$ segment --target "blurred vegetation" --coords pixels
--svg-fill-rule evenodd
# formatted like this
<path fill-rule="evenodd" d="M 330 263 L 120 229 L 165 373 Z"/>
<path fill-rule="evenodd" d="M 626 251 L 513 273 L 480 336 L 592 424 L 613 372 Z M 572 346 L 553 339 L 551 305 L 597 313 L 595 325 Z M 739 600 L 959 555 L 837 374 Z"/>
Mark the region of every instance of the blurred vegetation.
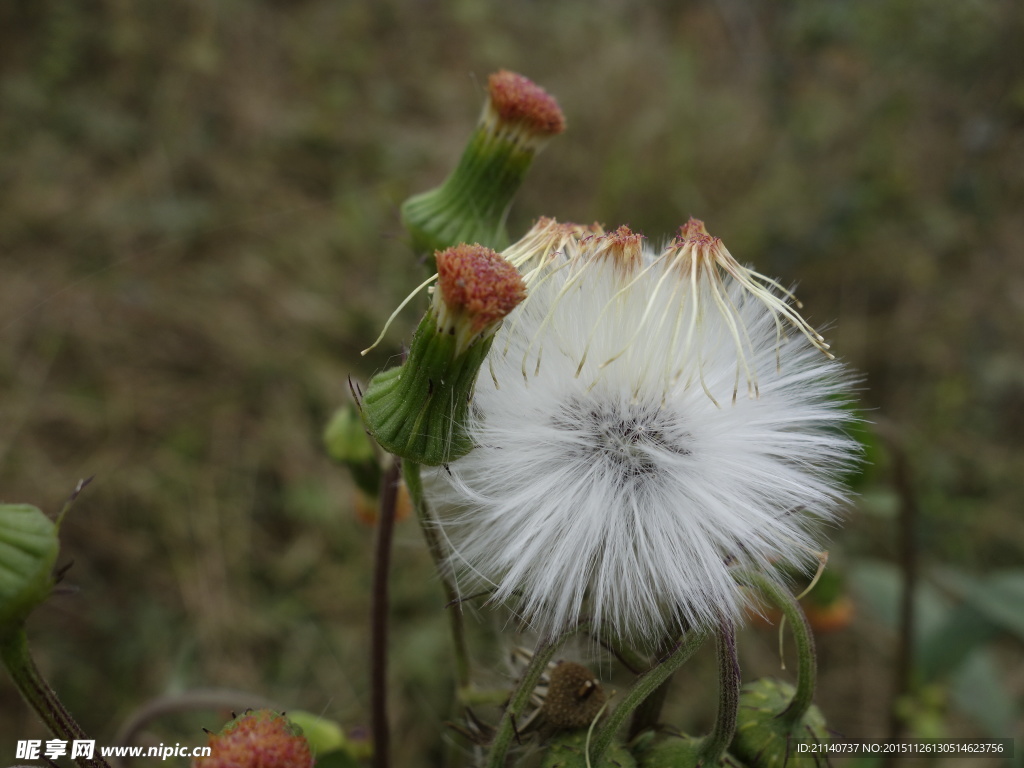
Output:
<path fill-rule="evenodd" d="M 502 67 L 525 73 L 558 97 L 570 126 L 539 158 L 509 219 L 515 237 L 538 215 L 633 226 L 660 243 L 692 213 L 740 259 L 798 286 L 813 324 L 834 324 L 829 341 L 863 378 L 863 404 L 907 444 L 923 519 L 918 541 L 924 568 L 945 563 L 976 572 L 1024 563 L 1024 357 L 1020 337 L 1024 297 L 1024 9 L 1013 0 L 809 0 L 764 4 L 735 0 L 675 3 L 389 0 L 219 0 L 13 0 L 0 7 L 0 499 L 56 511 L 81 477 L 96 475 L 62 528 L 62 562 L 75 561 L 65 581 L 78 590 L 37 611 L 29 629 L 37 660 L 88 731 L 104 745 L 134 708 L 158 694 L 203 686 L 239 688 L 355 726 L 367 722 L 366 629 L 371 529 L 354 517 L 351 482 L 324 454 L 319 436 L 331 412 L 347 399 L 346 375 L 364 378 L 387 362 L 389 351 L 359 358 L 392 308 L 420 277 L 397 222 L 399 202 L 445 177 L 476 119 L 488 73 Z M 438 712 L 446 712 L 448 665 L 441 602 L 417 529 L 398 528 L 393 641 L 397 765 L 435 765 Z M 822 638 L 820 704 L 835 729 L 854 736 L 883 735 L 892 637 L 865 609 L 845 632 Z M 847 526 L 831 543 L 837 559 L 896 558 L 888 462 L 882 450 Z M 12 759 L 15 739 L 41 735 L 11 686 L 0 683 L 0 760 Z M 774 637 L 769 633 L 744 661 L 746 670 L 775 671 Z M 207 712 L 159 735 L 170 743 L 222 722 Z M 1008 663 L 1005 683 L 1019 701 L 1024 665 Z M 413 311 L 389 334 L 391 355 L 415 319 Z M 692 691 L 712 680 L 709 669 L 686 674 Z M 502 626 L 505 617 L 483 610 L 480 627 Z M 480 658 L 495 659 L 500 650 L 477 644 Z M 999 651 L 1019 663 L 1019 642 Z"/>

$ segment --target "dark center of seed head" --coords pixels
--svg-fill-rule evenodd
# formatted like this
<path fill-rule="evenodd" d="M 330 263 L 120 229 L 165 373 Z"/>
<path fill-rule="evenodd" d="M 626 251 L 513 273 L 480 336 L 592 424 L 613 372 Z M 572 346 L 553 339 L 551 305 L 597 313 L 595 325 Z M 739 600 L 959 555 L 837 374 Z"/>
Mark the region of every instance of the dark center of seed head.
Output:
<path fill-rule="evenodd" d="M 624 479 L 634 480 L 657 475 L 662 470 L 655 456 L 660 451 L 682 456 L 692 455 L 689 445 L 691 436 L 673 425 L 662 409 L 643 405 L 620 406 L 609 404 L 582 403 L 578 400 L 570 400 L 553 419 L 555 427 L 573 432 L 579 439 L 572 442 L 570 453 L 578 459 L 589 462 L 601 462 L 610 470 L 618 472 Z"/>

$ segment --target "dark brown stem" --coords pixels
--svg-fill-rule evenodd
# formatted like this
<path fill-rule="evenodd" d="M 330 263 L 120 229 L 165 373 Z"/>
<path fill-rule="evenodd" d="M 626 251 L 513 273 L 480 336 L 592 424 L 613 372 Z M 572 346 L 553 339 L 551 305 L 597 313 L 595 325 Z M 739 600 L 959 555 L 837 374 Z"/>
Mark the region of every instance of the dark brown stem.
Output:
<path fill-rule="evenodd" d="M 396 457 L 383 478 L 382 483 L 373 579 L 371 617 L 371 722 L 374 748 L 373 761 L 374 768 L 390 768 L 389 731 L 387 712 L 387 656 L 389 600 L 389 573 L 400 467 L 400 460 Z"/>

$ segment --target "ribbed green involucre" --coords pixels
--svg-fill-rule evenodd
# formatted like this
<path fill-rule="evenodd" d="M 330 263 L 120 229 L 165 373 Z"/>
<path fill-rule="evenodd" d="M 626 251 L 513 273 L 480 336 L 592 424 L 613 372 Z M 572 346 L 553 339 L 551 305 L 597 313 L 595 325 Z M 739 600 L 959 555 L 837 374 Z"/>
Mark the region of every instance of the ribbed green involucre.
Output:
<path fill-rule="evenodd" d="M 479 369 L 491 345 L 493 337 L 479 340 L 457 355 L 455 336 L 437 332 L 435 315 L 431 310 L 425 316 L 415 334 L 407 361 L 402 366 L 384 371 L 372 379 L 362 401 L 363 418 L 370 433 L 384 449 L 404 459 L 426 465 L 437 466 L 453 461 L 469 452 L 474 446 L 464 427 Z"/>
<path fill-rule="evenodd" d="M 492 133 L 491 129 L 480 126 L 475 131 L 456 169 L 438 188 L 410 197 L 401 207 L 402 221 L 410 235 L 414 249 L 433 258 L 433 253 L 463 242 L 476 243 L 500 250 L 508 244 L 505 220 L 508 209 L 532 162 L 536 150 Z"/>

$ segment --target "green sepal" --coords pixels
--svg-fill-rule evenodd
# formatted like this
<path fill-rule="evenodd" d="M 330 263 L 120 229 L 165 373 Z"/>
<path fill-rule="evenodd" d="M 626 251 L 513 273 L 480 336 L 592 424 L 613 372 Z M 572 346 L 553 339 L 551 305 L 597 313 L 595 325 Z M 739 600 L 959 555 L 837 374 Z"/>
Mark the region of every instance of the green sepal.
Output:
<path fill-rule="evenodd" d="M 362 401 L 363 418 L 369 432 L 384 449 L 404 459 L 431 466 L 442 465 L 467 454 L 474 446 L 465 428 L 468 411 L 479 369 L 493 341 L 493 336 L 478 340 L 462 352 L 458 353 L 455 335 L 438 332 L 434 311 L 428 311 L 415 333 L 407 360 L 402 366 L 386 370 L 372 378 Z"/>
<path fill-rule="evenodd" d="M 582 729 L 561 735 L 549 741 L 545 746 L 542 768 L 634 768 L 636 763 L 632 756 L 621 743 L 613 742 L 599 761 L 589 761 L 586 753 L 588 730 Z"/>
<path fill-rule="evenodd" d="M 796 768 L 816 765 L 821 753 L 801 753 L 798 748 L 800 744 L 814 745 L 827 743 L 828 735 L 825 717 L 816 706 L 811 705 L 801 714 L 790 708 L 797 690 L 792 684 L 769 678 L 762 678 L 744 686 L 740 699 L 740 712 L 731 751 L 740 759 L 759 768 Z"/>
<path fill-rule="evenodd" d="M 6 635 L 19 629 L 31 611 L 48 597 L 54 584 L 53 569 L 59 550 L 59 542 L 56 524 L 34 506 L 23 504 L 1 504 L 0 509 L 0 635 Z"/>
<path fill-rule="evenodd" d="M 427 254 L 430 268 L 436 268 L 433 253 L 462 243 L 477 243 L 499 251 L 508 245 L 509 240 L 505 224 L 508 209 L 533 160 L 535 149 L 501 133 L 496 135 L 493 128 L 481 124 L 474 132 L 455 170 L 440 186 L 408 198 L 401 207 L 401 219 L 410 236 L 414 251 Z"/>

